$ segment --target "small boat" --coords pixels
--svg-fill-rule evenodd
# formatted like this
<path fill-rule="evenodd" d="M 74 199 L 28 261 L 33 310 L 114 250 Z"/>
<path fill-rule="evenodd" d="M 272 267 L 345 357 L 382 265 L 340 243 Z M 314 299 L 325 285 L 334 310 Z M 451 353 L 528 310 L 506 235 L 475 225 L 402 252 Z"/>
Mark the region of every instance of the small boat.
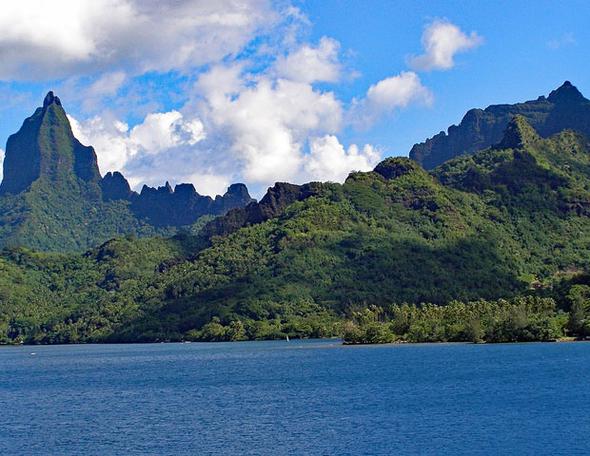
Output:
<path fill-rule="evenodd" d="M 288 335 L 286 335 L 286 341 L 289 342 L 290 340 Z"/>

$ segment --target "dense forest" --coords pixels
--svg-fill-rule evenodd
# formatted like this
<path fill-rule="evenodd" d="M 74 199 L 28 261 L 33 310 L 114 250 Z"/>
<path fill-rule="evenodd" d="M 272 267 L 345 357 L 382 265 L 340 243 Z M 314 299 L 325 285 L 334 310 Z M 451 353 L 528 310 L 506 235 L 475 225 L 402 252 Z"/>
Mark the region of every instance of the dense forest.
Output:
<path fill-rule="evenodd" d="M 587 319 L 587 303 L 590 293 L 589 285 L 573 285 L 566 296 L 563 304 L 570 309 L 568 313 L 558 308 L 554 298 L 545 298 L 532 295 L 493 301 L 480 300 L 468 303 L 453 301 L 444 307 L 430 304 L 414 305 L 392 305 L 385 308 L 374 306 L 353 312 L 349 320 L 343 326 L 342 331 L 345 344 L 365 344 L 403 342 L 465 342 L 482 343 L 552 341 L 559 340 L 567 336 L 583 339 L 590 335 L 590 323 Z"/>
<path fill-rule="evenodd" d="M 133 235 L 117 238 L 82 253 L 42 253 L 22 248 L 5 249 L 0 258 L 0 342 L 5 343 L 133 342 L 199 340 L 206 341 L 341 336 L 349 343 L 405 341 L 465 341 L 488 342 L 546 340 L 588 336 L 590 245 L 590 144 L 587 138 L 568 129 L 544 140 L 522 117 L 516 117 L 508 126 L 501 143 L 475 154 L 456 158 L 428 172 L 408 158 L 387 158 L 371 172 L 352 172 L 344 184 L 315 183 L 304 186 L 277 183 L 260 202 L 229 211 L 226 216 L 204 220 L 191 231 L 183 231 L 172 237 L 137 238 Z"/>

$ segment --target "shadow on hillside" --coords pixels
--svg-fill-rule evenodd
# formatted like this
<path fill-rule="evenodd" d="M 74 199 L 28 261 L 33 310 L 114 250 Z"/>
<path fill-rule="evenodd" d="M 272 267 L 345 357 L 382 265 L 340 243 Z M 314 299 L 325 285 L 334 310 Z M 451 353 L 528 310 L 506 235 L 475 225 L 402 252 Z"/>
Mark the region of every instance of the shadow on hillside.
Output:
<path fill-rule="evenodd" d="M 190 281 L 175 283 L 177 297 L 169 297 L 147 309 L 143 316 L 128 324 L 111 337 L 115 341 L 138 340 L 174 339 L 191 329 L 199 328 L 214 316 L 227 320 L 238 318 L 280 318 L 283 312 L 297 312 L 298 305 L 308 308 L 310 302 L 339 313 L 358 305 L 402 303 L 429 303 L 444 304 L 455 299 L 467 301 L 480 298 L 493 299 L 512 296 L 523 291 L 525 285 L 517 279 L 517 264 L 500 252 L 491 236 L 470 237 L 434 246 L 422 240 L 403 240 L 388 238 L 369 238 L 365 235 L 353 235 L 345 239 L 323 247 L 322 251 L 301 249 L 283 256 L 279 254 L 267 268 L 255 269 L 248 275 L 192 295 L 188 291 L 195 285 Z M 299 254 L 297 266 L 284 259 Z"/>

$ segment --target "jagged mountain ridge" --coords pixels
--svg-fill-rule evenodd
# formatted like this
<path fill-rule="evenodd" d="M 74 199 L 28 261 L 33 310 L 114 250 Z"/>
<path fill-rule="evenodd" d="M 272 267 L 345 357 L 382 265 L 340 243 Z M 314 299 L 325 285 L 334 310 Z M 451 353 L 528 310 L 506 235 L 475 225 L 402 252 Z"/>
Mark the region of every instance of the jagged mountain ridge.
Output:
<path fill-rule="evenodd" d="M 253 201 L 244 184 L 232 184 L 224 195 L 213 198 L 198 194 L 192 184 L 178 184 L 173 191 L 169 184 L 159 188 L 143 187 L 141 193 L 134 192 L 120 172 L 109 173 L 101 177 L 94 148 L 83 145 L 75 138 L 60 99 L 50 91 L 45 98 L 42 107 L 37 108 L 32 116 L 26 119 L 19 131 L 9 137 L 5 153 L 3 181 L 0 185 L 0 246 L 22 245 L 44 250 L 62 250 L 83 249 L 94 246 L 116 235 L 135 234 L 142 235 L 173 234 L 176 229 L 193 225 L 200 217 L 221 215 L 234 208 L 245 206 Z"/>
<path fill-rule="evenodd" d="M 128 182 L 120 172 L 109 172 L 101 179 L 100 184 L 104 201 L 114 201 L 121 200 L 131 202 L 130 207 L 134 214 L 155 226 L 184 226 L 192 224 L 202 215 L 216 215 L 223 214 L 232 209 L 242 207 L 254 201 L 250 196 L 246 186 L 240 183 L 230 185 L 224 195 L 218 195 L 214 198 L 202 195 L 197 192 L 193 184 L 177 184 L 173 189 L 167 181 L 164 186 L 155 188 L 144 185 L 140 193 L 133 191 Z"/>
<path fill-rule="evenodd" d="M 545 138 L 566 129 L 572 129 L 590 137 L 590 103 L 571 82 L 565 81 L 563 85 L 551 92 L 547 97 L 541 96 L 536 100 L 513 104 L 492 105 L 484 109 L 472 109 L 467 112 L 459 125 L 453 125 L 449 127 L 447 132 L 441 132 L 422 143 L 415 144 L 412 148 L 409 155 L 427 169 L 431 169 L 454 157 L 475 152 L 484 149 L 500 142 L 506 127 L 515 115 L 522 115 L 541 136 Z"/>

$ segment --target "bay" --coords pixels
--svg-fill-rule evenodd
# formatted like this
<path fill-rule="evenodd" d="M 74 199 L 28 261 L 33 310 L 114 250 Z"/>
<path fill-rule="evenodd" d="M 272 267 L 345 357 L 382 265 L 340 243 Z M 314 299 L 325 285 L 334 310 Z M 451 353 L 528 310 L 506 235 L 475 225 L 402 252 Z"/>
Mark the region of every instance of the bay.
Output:
<path fill-rule="evenodd" d="M 40 346 L 0 347 L 0 454 L 41 455 L 399 455 L 587 454 L 590 443 L 590 343 L 573 343 L 484 345 L 456 344 L 429 344 L 347 347 L 334 340 L 227 343 Z"/>

